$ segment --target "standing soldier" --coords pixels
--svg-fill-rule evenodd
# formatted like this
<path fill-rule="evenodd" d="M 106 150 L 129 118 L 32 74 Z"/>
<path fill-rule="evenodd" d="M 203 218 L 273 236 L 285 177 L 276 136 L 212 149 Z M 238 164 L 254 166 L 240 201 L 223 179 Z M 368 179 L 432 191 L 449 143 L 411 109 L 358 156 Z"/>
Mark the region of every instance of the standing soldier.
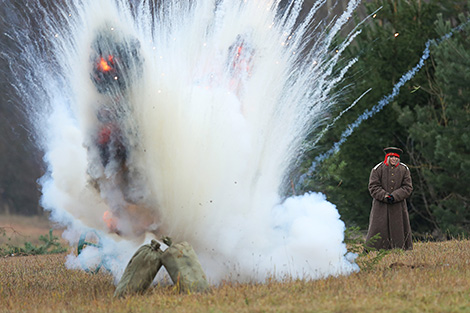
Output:
<path fill-rule="evenodd" d="M 390 147 L 384 149 L 385 154 L 385 160 L 374 167 L 371 172 L 369 182 L 369 191 L 373 199 L 368 232 L 366 240 L 366 246 L 378 249 L 388 249 L 399 248 L 407 250 L 412 249 L 412 236 L 406 200 L 412 194 L 412 182 L 409 168 L 404 164 L 400 162 L 400 157 L 403 152 L 400 148 Z M 379 233 L 380 238 L 375 241 L 370 239 Z"/>

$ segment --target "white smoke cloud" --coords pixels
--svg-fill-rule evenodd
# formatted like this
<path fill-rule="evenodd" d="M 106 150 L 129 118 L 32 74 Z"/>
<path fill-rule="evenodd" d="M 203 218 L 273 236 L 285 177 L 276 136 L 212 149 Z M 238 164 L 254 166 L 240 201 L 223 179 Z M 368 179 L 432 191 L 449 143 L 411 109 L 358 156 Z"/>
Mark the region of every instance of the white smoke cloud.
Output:
<path fill-rule="evenodd" d="M 312 193 L 283 199 L 279 192 L 309 130 L 322 121 L 319 114 L 333 105 L 326 95 L 341 77 L 333 76 L 331 70 L 337 59 L 330 59 L 328 43 L 334 34 L 321 35 L 310 52 L 299 56 L 304 46 L 301 39 L 308 28 L 293 29 L 301 6 L 296 6 L 288 16 L 283 16 L 272 2 L 255 1 L 240 5 L 229 1 L 196 1 L 189 3 L 166 1 L 154 16 L 146 6 L 135 5 L 133 12 L 126 1 L 103 0 L 64 5 L 63 12 L 71 12 L 63 22 L 46 21 L 50 37 L 52 52 L 61 63 L 56 75 L 45 75 L 44 119 L 37 123 L 39 132 L 43 135 L 49 173 L 42 179 L 44 207 L 51 211 L 53 220 L 68 227 L 63 236 L 76 245 L 81 234 L 92 229 L 99 235 L 101 248 L 87 247 L 79 257 L 72 255 L 66 260 L 69 268 L 84 268 L 84 263 L 102 260 L 118 279 L 132 254 L 142 244 L 160 235 L 169 235 L 176 241 L 184 240 L 193 245 L 211 282 L 216 283 L 224 279 L 243 281 L 262 281 L 272 275 L 279 279 L 287 276 L 311 279 L 332 275 L 348 274 L 358 270 L 343 241 L 344 225 L 335 207 L 320 194 Z M 103 93 L 92 83 L 97 34 L 106 34 L 98 45 L 103 50 L 116 48 L 114 42 L 119 42 L 125 51 L 140 51 L 126 64 L 129 72 L 116 78 L 112 84 L 124 84 Z M 103 109 L 119 112 L 115 122 L 123 135 L 126 148 L 125 172 L 116 157 L 106 161 L 98 145 Z M 28 55 L 32 67 L 47 73 L 35 60 L 36 55 Z M 332 29 L 337 32 L 346 19 L 342 16 Z M 59 76 L 64 85 L 46 83 Z M 359 1 L 352 1 L 346 14 L 350 14 Z M 71 37 L 54 36 L 69 33 Z"/>

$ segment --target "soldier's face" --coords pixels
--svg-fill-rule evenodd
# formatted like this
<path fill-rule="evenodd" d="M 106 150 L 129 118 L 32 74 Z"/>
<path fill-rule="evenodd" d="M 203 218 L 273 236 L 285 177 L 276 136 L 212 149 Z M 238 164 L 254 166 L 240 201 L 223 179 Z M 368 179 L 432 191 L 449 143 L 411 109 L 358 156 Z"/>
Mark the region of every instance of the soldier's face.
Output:
<path fill-rule="evenodd" d="M 389 156 L 389 162 L 392 166 L 396 166 L 397 164 L 400 160 L 398 157 L 394 156 Z"/>

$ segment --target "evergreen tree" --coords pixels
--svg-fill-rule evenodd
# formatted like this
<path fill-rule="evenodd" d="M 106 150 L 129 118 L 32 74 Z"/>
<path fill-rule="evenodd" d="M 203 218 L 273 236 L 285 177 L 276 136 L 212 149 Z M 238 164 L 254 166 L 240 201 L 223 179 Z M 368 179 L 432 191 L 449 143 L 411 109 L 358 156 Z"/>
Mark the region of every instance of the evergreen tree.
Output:
<path fill-rule="evenodd" d="M 428 38 L 439 38 L 434 25 L 437 14 L 443 11 L 443 4 L 439 1 L 374 0 L 366 5 L 368 13 L 372 15 L 370 22 L 366 22 L 361 34 L 349 49 L 350 57 L 358 56 L 359 60 L 351 70 L 340 89 L 343 94 L 343 101 L 331 115 L 336 116 L 362 94 L 365 90 L 372 89 L 358 104 L 340 119 L 332 130 L 327 133 L 316 148 L 309 156 L 311 160 L 330 148 L 332 143 L 338 141 L 342 132 L 366 110 L 370 109 L 386 95 L 390 94 L 394 85 L 398 82 L 401 76 L 417 64 L 421 57 Z M 318 165 L 315 172 L 305 182 L 304 189 L 324 192 L 332 203 L 336 204 L 343 220 L 349 225 L 357 225 L 366 230 L 368 223 L 371 201 L 368 189 L 368 181 L 371 168 L 384 159 L 382 148 L 388 146 L 397 146 L 406 150 L 401 162 L 408 164 L 411 169 L 415 187 L 420 189 L 421 183 L 414 165 L 414 155 L 409 144 L 409 131 L 399 119 L 405 107 L 426 107 L 433 96 L 421 89 L 414 87 L 426 85 L 435 68 L 426 63 L 425 67 L 409 82 L 401 90 L 400 94 L 388 105 L 383 110 L 361 124 L 340 148 L 339 152 Z M 410 215 L 413 229 L 424 233 L 437 225 L 432 214 L 427 214 L 421 206 L 410 206 Z M 454 12 L 449 4 L 446 12 Z M 309 160 L 305 166 L 311 165 Z"/>
<path fill-rule="evenodd" d="M 428 85 L 421 87 L 431 96 L 427 105 L 408 106 L 403 108 L 399 119 L 400 123 L 409 130 L 409 138 L 407 147 L 413 159 L 420 187 L 415 193 L 414 202 L 423 208 L 425 213 L 433 222 L 435 226 L 434 234 L 447 233 L 451 235 L 470 234 L 470 213 L 469 209 L 470 193 L 470 74 L 470 43 L 469 38 L 470 32 L 469 19 L 461 13 L 460 19 L 464 27 L 455 31 L 452 37 L 437 43 L 432 52 L 435 74 L 429 77 Z M 441 15 L 436 24 L 436 29 L 439 36 L 451 34 L 451 21 L 444 22 Z"/>

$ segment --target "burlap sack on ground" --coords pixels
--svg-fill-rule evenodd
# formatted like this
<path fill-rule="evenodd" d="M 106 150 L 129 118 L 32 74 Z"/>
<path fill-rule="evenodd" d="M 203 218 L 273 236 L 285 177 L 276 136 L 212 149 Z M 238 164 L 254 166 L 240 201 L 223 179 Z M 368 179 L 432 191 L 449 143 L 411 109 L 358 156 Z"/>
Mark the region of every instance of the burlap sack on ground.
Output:
<path fill-rule="evenodd" d="M 125 270 L 121 279 L 118 284 L 113 297 L 121 297 L 127 294 L 142 293 L 148 289 L 162 265 L 161 259 L 163 252 L 160 248 L 160 244 L 156 240 L 152 240 L 150 244 L 141 246 L 132 257 Z"/>
<path fill-rule="evenodd" d="M 209 285 L 205 274 L 194 250 L 187 242 L 183 242 L 175 244 L 172 244 L 171 240 L 167 237 L 162 241 L 169 246 L 163 254 L 161 259 L 163 264 L 167 270 L 173 282 L 182 293 L 199 292 L 205 292 L 209 290 Z"/>

